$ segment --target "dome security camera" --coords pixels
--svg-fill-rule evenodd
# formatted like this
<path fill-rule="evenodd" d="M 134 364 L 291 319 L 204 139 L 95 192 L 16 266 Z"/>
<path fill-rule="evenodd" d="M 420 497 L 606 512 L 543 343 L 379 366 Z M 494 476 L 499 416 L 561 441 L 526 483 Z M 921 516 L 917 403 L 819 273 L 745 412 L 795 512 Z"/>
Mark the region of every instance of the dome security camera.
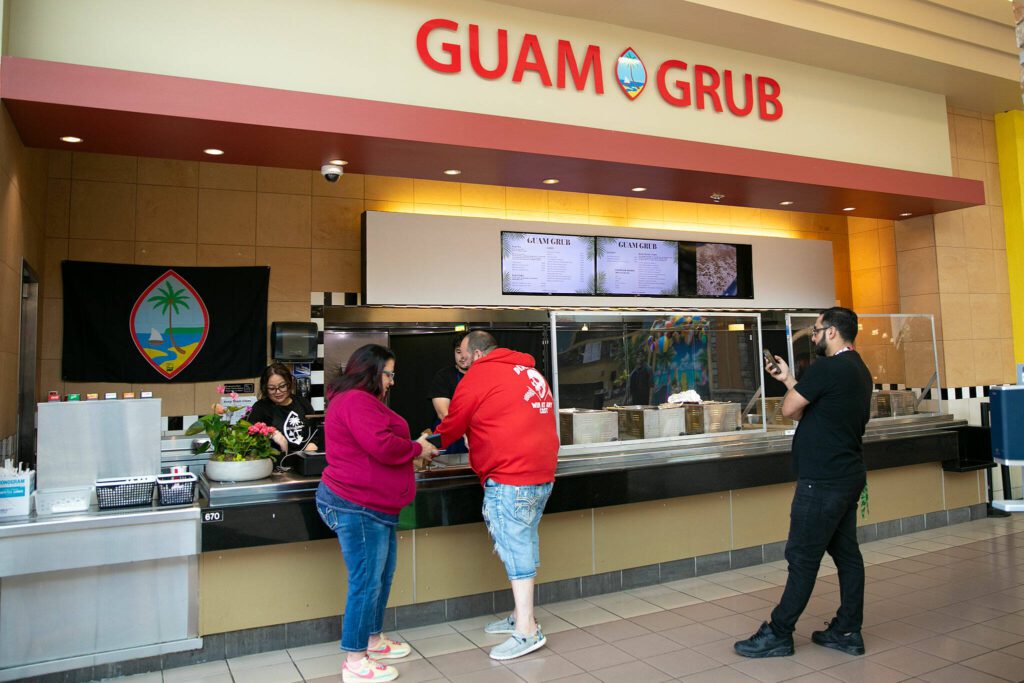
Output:
<path fill-rule="evenodd" d="M 333 164 L 326 164 L 321 167 L 320 172 L 327 182 L 333 183 L 338 181 L 343 175 L 344 171 L 342 166 Z"/>

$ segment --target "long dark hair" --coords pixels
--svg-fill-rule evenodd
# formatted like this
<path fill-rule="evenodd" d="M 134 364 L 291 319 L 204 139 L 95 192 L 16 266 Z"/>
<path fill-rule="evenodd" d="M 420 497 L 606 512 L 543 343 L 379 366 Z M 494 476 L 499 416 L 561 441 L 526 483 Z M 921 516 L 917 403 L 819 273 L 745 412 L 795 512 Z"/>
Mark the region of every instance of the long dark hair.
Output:
<path fill-rule="evenodd" d="M 260 377 L 259 386 L 259 392 L 260 398 L 268 398 L 268 393 L 266 388 L 271 376 L 278 375 L 284 379 L 288 386 L 288 395 L 292 397 L 295 393 L 295 381 L 293 376 L 288 367 L 281 363 L 276 362 L 267 366 Z"/>
<path fill-rule="evenodd" d="M 354 351 L 346 364 L 344 372 L 339 374 L 328 387 L 329 396 L 353 389 L 363 390 L 378 398 L 382 397 L 383 389 L 382 374 L 387 361 L 395 359 L 395 355 L 389 348 L 375 344 L 367 344 Z"/>

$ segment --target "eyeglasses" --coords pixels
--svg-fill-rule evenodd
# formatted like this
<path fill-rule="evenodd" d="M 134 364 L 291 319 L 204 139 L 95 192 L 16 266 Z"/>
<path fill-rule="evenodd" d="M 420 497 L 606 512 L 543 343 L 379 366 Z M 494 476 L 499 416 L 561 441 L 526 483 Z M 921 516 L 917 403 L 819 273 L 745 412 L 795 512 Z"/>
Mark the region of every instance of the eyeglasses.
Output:
<path fill-rule="evenodd" d="M 385 370 L 381 373 L 389 378 L 389 379 L 394 380 L 395 378 L 395 371 L 389 371 Z"/>
<path fill-rule="evenodd" d="M 266 385 L 266 391 L 274 393 L 286 391 L 289 389 L 289 385 L 286 382 L 285 384 L 273 385 Z"/>
<path fill-rule="evenodd" d="M 812 326 L 812 336 L 823 332 L 833 326 L 829 324 L 828 326 L 824 326 L 820 328 L 816 327 L 817 326 Z"/>

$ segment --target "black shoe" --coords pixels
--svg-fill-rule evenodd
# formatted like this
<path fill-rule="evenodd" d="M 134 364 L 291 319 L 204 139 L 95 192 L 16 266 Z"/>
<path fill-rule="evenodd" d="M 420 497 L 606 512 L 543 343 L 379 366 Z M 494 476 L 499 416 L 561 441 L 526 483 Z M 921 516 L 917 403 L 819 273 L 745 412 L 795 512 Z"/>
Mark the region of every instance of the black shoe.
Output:
<path fill-rule="evenodd" d="M 830 622 L 826 622 L 826 630 L 812 632 L 811 638 L 814 643 L 852 655 L 863 655 L 865 651 L 864 642 L 860 631 L 842 632 L 835 627 L 837 619 L 834 619 Z"/>
<path fill-rule="evenodd" d="M 733 649 L 740 655 L 746 657 L 757 658 L 789 656 L 794 654 L 794 645 L 792 635 L 778 636 L 768 622 L 764 622 L 758 631 L 748 639 L 736 642 Z"/>

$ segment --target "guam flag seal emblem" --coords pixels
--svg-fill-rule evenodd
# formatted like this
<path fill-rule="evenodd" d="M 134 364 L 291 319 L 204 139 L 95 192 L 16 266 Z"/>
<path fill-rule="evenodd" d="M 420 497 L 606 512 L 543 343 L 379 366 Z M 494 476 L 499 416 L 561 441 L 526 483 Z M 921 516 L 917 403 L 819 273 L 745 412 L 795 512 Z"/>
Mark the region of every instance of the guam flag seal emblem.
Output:
<path fill-rule="evenodd" d="M 191 284 L 171 268 L 165 272 L 148 286 L 137 299 L 133 307 L 130 318 L 131 337 L 137 350 L 151 366 L 167 379 L 173 378 L 190 364 L 200 352 L 208 336 L 210 319 L 205 303 Z"/>
<path fill-rule="evenodd" d="M 643 61 L 633 49 L 629 47 L 621 53 L 616 63 L 616 76 L 620 87 L 630 100 L 635 100 L 644 89 L 647 83 L 647 73 Z"/>

